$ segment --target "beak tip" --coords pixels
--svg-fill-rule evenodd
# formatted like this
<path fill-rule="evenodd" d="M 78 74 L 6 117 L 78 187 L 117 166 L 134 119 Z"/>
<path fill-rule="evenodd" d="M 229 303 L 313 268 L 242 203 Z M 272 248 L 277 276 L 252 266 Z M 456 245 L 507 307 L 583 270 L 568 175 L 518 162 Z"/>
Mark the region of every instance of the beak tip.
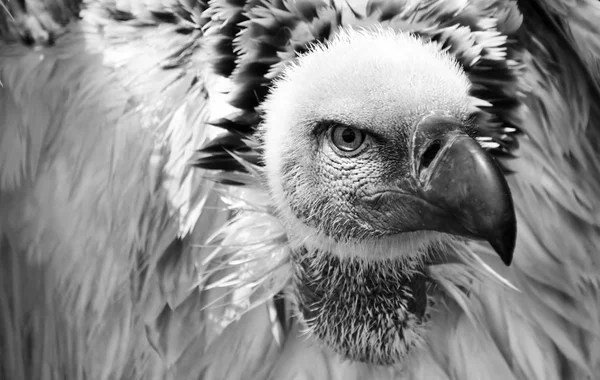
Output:
<path fill-rule="evenodd" d="M 491 245 L 500 257 L 503 262 L 507 267 L 511 265 L 516 244 L 516 225 L 512 224 L 513 228 L 507 233 L 502 235 L 502 237 L 498 239 L 490 239 L 489 241 Z"/>
<path fill-rule="evenodd" d="M 513 253 L 512 251 L 508 251 L 502 254 L 501 253 L 501 258 L 504 264 L 508 267 L 511 265 L 513 257 Z"/>

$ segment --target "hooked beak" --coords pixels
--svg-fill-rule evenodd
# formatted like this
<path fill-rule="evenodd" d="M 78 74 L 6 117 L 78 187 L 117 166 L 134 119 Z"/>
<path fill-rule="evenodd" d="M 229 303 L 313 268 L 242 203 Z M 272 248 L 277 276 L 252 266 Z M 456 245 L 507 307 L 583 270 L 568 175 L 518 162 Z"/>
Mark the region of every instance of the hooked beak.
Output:
<path fill-rule="evenodd" d="M 461 124 L 458 120 L 445 117 L 431 116 L 422 120 L 414 129 L 411 144 L 411 180 L 394 191 L 402 198 L 404 209 L 409 211 L 395 220 L 396 228 L 402 231 L 431 230 L 488 241 L 507 266 L 511 263 L 516 240 L 516 217 L 509 187 L 503 174 L 493 158 L 478 143 L 464 132 Z"/>

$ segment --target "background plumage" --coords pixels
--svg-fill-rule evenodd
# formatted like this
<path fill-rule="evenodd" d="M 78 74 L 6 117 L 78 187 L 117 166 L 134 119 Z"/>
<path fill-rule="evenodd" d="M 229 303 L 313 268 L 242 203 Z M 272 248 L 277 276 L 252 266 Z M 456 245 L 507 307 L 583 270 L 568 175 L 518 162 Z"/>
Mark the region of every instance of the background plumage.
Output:
<path fill-rule="evenodd" d="M 600 371 L 600 160 L 597 152 L 600 146 L 600 3 L 593 1 L 380 1 L 362 2 L 193 0 L 101 1 L 19 1 L 0 3 L 0 337 L 0 377 L 8 379 L 248 379 L 336 378 L 493 379 L 594 379 Z M 338 361 L 303 334 L 286 298 L 289 275 L 285 237 L 260 180 L 259 145 L 250 135 L 261 118 L 256 109 L 267 93 L 269 83 L 308 43 L 325 40 L 344 25 L 368 25 L 376 22 L 433 39 L 456 56 L 474 84 L 472 95 L 480 100 L 483 139 L 506 167 L 517 211 L 519 233 L 513 267 L 503 268 L 484 244 L 467 246 L 519 291 L 462 263 L 433 273 L 448 296 L 438 307 L 446 322 L 432 326 L 435 342 L 402 369 Z"/>

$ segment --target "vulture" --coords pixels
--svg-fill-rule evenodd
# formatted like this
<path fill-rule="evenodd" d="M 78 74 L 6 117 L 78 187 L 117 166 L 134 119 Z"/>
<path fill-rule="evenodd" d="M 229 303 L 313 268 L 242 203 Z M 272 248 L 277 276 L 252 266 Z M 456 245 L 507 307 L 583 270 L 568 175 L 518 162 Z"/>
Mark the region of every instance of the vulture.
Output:
<path fill-rule="evenodd" d="M 600 372 L 600 31 L 600 3 L 593 0 L 209 0 L 0 0 L 0 379 L 234 379 L 327 379 L 530 380 L 597 379 Z"/>

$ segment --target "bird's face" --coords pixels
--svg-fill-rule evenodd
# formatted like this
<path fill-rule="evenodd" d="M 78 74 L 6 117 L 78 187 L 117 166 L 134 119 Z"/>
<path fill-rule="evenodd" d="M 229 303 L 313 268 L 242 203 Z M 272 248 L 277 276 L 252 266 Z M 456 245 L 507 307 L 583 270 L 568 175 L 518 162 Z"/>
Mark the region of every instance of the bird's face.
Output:
<path fill-rule="evenodd" d="M 281 75 L 263 106 L 264 122 L 261 127 L 268 184 L 278 212 L 287 230 L 293 252 L 295 292 L 299 309 L 307 325 L 322 342 L 346 358 L 380 364 L 397 362 L 424 337 L 427 299 L 426 284 L 426 265 L 433 255 L 443 254 L 444 245 L 450 238 L 476 238 L 488 240 L 506 263 L 510 263 L 515 237 L 514 211 L 507 184 L 493 160 L 469 134 L 472 127 L 468 79 L 455 61 L 435 45 L 425 43 L 413 36 L 379 29 L 371 31 L 343 31 L 327 45 L 315 47 Z"/>

